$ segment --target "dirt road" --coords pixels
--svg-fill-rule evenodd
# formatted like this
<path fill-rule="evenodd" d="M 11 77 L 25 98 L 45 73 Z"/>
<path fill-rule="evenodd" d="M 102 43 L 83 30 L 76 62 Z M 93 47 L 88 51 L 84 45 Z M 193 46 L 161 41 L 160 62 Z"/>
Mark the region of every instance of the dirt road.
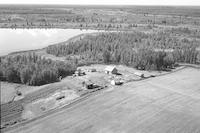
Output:
<path fill-rule="evenodd" d="M 200 70 L 189 68 L 170 74 L 136 82 L 131 82 L 119 87 L 113 89 L 109 89 L 102 93 L 91 97 L 71 107 L 72 108 L 63 109 L 55 113 L 43 118 L 34 121 L 25 125 L 9 131 L 13 133 L 55 133 L 59 132 L 64 133 L 134 133 L 132 132 L 139 133 L 200 133 Z"/>

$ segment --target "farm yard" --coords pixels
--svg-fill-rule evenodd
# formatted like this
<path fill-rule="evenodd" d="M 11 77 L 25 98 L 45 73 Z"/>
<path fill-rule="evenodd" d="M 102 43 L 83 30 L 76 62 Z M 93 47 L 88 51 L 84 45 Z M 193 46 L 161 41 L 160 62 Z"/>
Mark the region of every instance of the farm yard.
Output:
<path fill-rule="evenodd" d="M 200 95 L 199 90 L 200 86 L 199 81 L 200 77 L 200 73 L 199 69 L 191 68 L 186 68 L 179 71 L 169 74 L 136 82 L 130 82 L 121 86 L 114 87 L 114 90 L 106 91 L 97 95 L 92 96 L 87 99 L 76 104 L 68 108 L 64 108 L 53 114 L 26 124 L 8 132 L 27 132 L 32 133 L 42 131 L 45 133 L 57 131 L 62 132 L 80 132 L 84 133 L 95 132 L 150 132 L 154 133 L 167 132 L 192 132 L 196 133 L 200 132 L 199 123 L 200 125 L 200 98 L 199 100 Z"/>
<path fill-rule="evenodd" d="M 3 99 L 5 99 L 1 106 L 2 112 L 1 111 L 2 121 L 2 128 L 9 127 L 18 123 L 36 118 L 43 115 L 49 111 L 54 110 L 60 108 L 69 104 L 75 100 L 85 96 L 99 89 L 99 87 L 106 88 L 109 90 L 115 87 L 112 81 L 121 81 L 122 83 L 126 83 L 143 79 L 143 78 L 135 74 L 137 72 L 144 73 L 144 78 L 151 78 L 152 75 L 157 76 L 170 72 L 166 72 L 162 71 L 161 72 L 153 71 L 141 71 L 136 69 L 121 65 L 110 65 L 92 64 L 94 65 L 84 66 L 78 67 L 77 70 L 83 71 L 86 75 L 78 76 L 71 76 L 64 78 L 59 82 L 46 85 L 38 86 L 29 86 L 18 84 L 2 82 L 1 92 L 2 90 L 1 97 Z M 118 74 L 106 74 L 104 70 L 108 67 L 116 67 Z M 97 89 L 89 90 L 83 86 L 83 82 L 86 83 L 91 82 L 89 83 L 97 85 Z M 18 96 L 16 93 L 16 90 L 20 91 L 22 95 Z M 178 67 L 173 71 L 178 70 L 184 68 L 182 67 Z M 5 89 L 9 89 L 11 91 L 5 91 Z M 11 109 L 13 111 L 6 112 Z"/>

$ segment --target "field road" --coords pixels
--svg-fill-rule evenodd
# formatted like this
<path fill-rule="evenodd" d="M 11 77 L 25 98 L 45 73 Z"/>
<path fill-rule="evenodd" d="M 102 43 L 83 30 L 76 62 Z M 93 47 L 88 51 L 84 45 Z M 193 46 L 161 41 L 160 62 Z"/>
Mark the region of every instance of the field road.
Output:
<path fill-rule="evenodd" d="M 109 89 L 97 95 L 92 96 L 85 100 L 69 108 L 63 109 L 53 114 L 26 124 L 9 131 L 11 133 L 62 133 L 200 133 L 200 69 L 187 68 L 180 71 L 170 74 L 136 82 L 131 82 L 119 87 L 113 89 Z"/>

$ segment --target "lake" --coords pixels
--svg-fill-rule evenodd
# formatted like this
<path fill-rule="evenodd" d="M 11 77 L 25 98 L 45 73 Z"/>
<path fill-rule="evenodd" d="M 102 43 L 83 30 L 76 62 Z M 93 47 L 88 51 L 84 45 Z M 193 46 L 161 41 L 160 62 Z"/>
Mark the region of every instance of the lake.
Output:
<path fill-rule="evenodd" d="M 5 55 L 12 52 L 20 51 L 37 49 L 46 47 L 47 46 L 56 43 L 65 41 L 72 37 L 73 37 L 80 34 L 87 33 L 98 32 L 102 32 L 100 31 L 94 30 L 90 30 L 70 29 L 0 29 L 0 56 Z"/>

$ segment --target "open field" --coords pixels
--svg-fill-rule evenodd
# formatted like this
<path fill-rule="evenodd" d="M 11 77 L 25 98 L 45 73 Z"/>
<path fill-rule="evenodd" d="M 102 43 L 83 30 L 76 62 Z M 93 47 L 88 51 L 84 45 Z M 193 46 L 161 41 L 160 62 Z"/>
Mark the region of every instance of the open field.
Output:
<path fill-rule="evenodd" d="M 15 101 L 25 97 L 27 95 L 34 92 L 35 91 L 37 91 L 45 87 L 47 85 L 39 86 L 29 86 L 21 84 L 14 83 L 2 82 L 1 83 L 1 104 L 7 103 L 12 101 L 13 100 Z M 21 96 L 17 96 L 16 93 L 16 91 L 18 91 L 22 92 L 22 95 Z"/>
<path fill-rule="evenodd" d="M 69 108 L 63 109 L 55 113 L 45 117 L 26 124 L 15 129 L 8 131 L 9 132 L 23 132 L 32 133 L 41 132 L 45 133 L 54 132 L 69 132 L 94 133 L 107 132 L 111 133 L 118 132 L 131 132 L 166 133 L 164 132 L 172 133 L 176 132 L 193 133 L 199 133 L 200 131 L 200 90 L 199 91 L 200 86 L 199 82 L 200 76 L 200 69 L 187 68 L 180 71 L 170 74 L 136 82 L 131 82 L 119 87 L 114 87 L 114 89 L 107 90 L 102 93 L 91 97 Z"/>

